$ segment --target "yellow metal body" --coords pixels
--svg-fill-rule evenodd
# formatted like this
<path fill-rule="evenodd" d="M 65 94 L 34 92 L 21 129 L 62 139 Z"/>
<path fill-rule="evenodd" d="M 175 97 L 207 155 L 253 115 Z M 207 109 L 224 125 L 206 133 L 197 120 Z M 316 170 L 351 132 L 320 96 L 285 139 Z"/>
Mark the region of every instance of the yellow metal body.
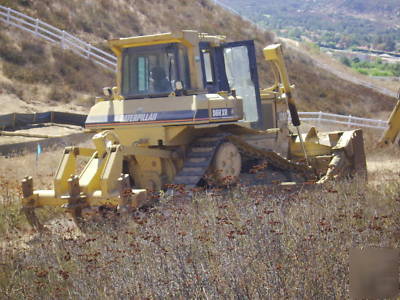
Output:
<path fill-rule="evenodd" d="M 181 44 L 187 48 L 188 52 L 190 71 L 190 78 L 194 89 L 202 89 L 201 80 L 201 72 L 200 61 L 195 59 L 197 58 L 199 51 L 199 42 L 209 42 L 214 45 L 218 45 L 225 40 L 225 36 L 213 36 L 203 33 L 198 33 L 197 31 L 187 30 L 177 31 L 177 32 L 153 35 L 124 38 L 110 40 L 109 45 L 117 57 L 118 61 L 117 85 L 120 91 L 121 85 L 121 77 L 122 53 L 123 49 L 136 47 L 151 46 L 160 44 L 177 43 Z"/>
<path fill-rule="evenodd" d="M 273 45 L 264 49 L 265 59 L 271 64 L 275 79 L 274 85 L 267 89 L 261 89 L 261 110 L 266 122 L 266 131 L 252 129 L 249 123 L 244 121 L 243 98 L 230 91 L 222 91 L 215 93 L 207 93 L 202 86 L 202 69 L 198 58 L 200 53 L 199 42 L 207 42 L 216 47 L 226 39 L 221 36 L 211 36 L 193 31 L 182 31 L 177 33 L 172 33 L 110 40 L 109 45 L 118 58 L 117 87 L 112 89 L 112 98 L 97 98 L 95 105 L 91 108 L 86 124 L 87 129 L 95 133 L 93 139 L 94 149 L 75 147 L 66 148 L 54 179 L 54 190 L 46 191 L 41 190 L 33 191 L 31 178 L 25 178 L 23 185 L 24 194 L 23 205 L 32 223 L 37 223 L 31 215 L 34 208 L 45 206 L 63 206 L 79 217 L 79 211 L 85 207 L 108 205 L 126 207 L 126 191 L 130 194 L 129 206 L 133 208 L 146 205 L 147 191 L 159 190 L 166 184 L 170 184 L 184 164 L 187 149 L 195 138 L 201 136 L 210 136 L 221 131 L 236 135 L 242 140 L 256 149 L 278 153 L 287 160 L 300 161 L 305 160 L 298 136 L 289 132 L 287 107 L 295 104 L 291 94 L 293 88 L 290 84 L 280 45 Z M 126 100 L 121 95 L 122 67 L 122 56 L 124 49 L 170 43 L 179 43 L 188 49 L 189 71 L 192 91 L 188 94 L 177 96 L 173 91 L 168 97 Z M 320 134 L 313 128 L 304 138 L 306 151 L 311 158 L 311 166 L 323 181 L 337 176 L 337 170 L 344 161 L 350 161 L 360 146 L 353 143 L 354 137 L 360 135 L 359 131 L 339 132 Z M 77 167 L 79 156 L 90 159 L 78 176 Z M 123 174 L 129 173 L 134 185 L 132 186 Z M 159 118 L 159 114 L 174 116 L 166 119 Z M 220 115 L 227 111 L 231 113 L 222 119 Z M 360 168 L 364 168 L 361 158 Z"/>
<path fill-rule="evenodd" d="M 388 123 L 388 128 L 384 133 L 379 143 L 380 146 L 382 146 L 394 143 L 400 132 L 400 91 L 399 91 L 397 104 L 396 105 L 389 118 Z"/>

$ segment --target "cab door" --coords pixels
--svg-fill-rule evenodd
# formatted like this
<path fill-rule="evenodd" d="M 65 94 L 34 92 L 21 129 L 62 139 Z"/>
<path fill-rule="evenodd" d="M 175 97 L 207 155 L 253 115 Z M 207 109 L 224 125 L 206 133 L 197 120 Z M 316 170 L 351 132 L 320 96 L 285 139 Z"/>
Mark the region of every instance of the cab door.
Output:
<path fill-rule="evenodd" d="M 203 79 L 203 85 L 205 90 L 209 93 L 216 93 L 222 91 L 229 91 L 229 88 L 225 72 L 224 60 L 223 55 L 223 49 L 220 47 L 212 47 L 209 42 L 201 42 L 199 46 L 200 46 L 200 56 L 202 69 Z"/>
<path fill-rule="evenodd" d="M 237 95 L 243 98 L 244 121 L 250 122 L 253 128 L 263 128 L 263 119 L 261 113 L 261 103 L 257 65 L 254 41 L 250 40 L 222 44 L 221 47 L 225 70 L 227 80 L 230 90 L 235 89 Z"/>

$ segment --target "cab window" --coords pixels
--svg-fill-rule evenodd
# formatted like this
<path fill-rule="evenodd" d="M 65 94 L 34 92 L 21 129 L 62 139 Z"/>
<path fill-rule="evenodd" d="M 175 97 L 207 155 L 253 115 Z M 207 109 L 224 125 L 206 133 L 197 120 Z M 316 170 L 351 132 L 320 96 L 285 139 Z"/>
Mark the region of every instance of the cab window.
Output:
<path fill-rule="evenodd" d="M 176 43 L 171 44 L 158 45 L 143 47 L 128 48 L 124 50 L 123 55 L 122 67 L 121 94 L 127 99 L 151 97 L 160 97 L 168 95 L 175 90 L 176 83 L 178 80 L 182 82 L 184 90 L 190 89 L 190 75 L 187 51 L 185 47 Z"/>

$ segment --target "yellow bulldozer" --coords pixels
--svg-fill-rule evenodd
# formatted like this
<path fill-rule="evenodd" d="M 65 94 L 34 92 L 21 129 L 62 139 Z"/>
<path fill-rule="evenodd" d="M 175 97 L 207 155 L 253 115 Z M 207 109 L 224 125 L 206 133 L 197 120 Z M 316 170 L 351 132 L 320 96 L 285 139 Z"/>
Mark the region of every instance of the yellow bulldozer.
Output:
<path fill-rule="evenodd" d="M 53 190 L 34 190 L 32 178 L 27 176 L 22 182 L 23 196 L 23 209 L 30 223 L 39 230 L 43 228 L 35 213 L 36 208 L 48 206 L 64 207 L 78 223 L 82 221 L 82 211 L 86 208 L 112 206 L 121 209 L 133 209 L 149 204 L 151 192 L 179 187 L 188 190 L 201 186 L 230 186 L 245 177 L 252 181 L 253 169 L 261 164 L 266 175 L 259 184 L 320 183 L 340 177 L 353 176 L 355 172 L 367 173 L 362 131 L 358 130 L 320 133 L 313 127 L 304 135 L 298 130 L 300 123 L 283 56 L 281 44 L 274 44 L 263 49 L 263 55 L 271 67 L 275 84 L 263 90 L 259 85 L 255 46 L 253 41 L 226 42 L 226 38 L 188 30 L 178 32 L 109 40 L 109 44 L 118 59 L 117 87 L 103 89 L 104 96 L 98 97 L 86 120 L 86 129 L 94 133 L 93 140 L 94 148 L 69 147 L 65 149 L 55 177 Z M 77 161 L 79 157 L 87 157 L 88 161 L 84 168 L 78 172 Z M 289 113 L 294 127 L 289 126 Z"/>
<path fill-rule="evenodd" d="M 399 146 L 400 144 L 400 140 L 397 139 L 399 135 L 400 131 L 400 90 L 399 88 L 397 95 L 397 103 L 394 108 L 388 120 L 388 127 L 385 131 L 381 139 L 378 144 L 378 146 L 383 147 L 387 145 L 392 144 L 398 141 Z"/>

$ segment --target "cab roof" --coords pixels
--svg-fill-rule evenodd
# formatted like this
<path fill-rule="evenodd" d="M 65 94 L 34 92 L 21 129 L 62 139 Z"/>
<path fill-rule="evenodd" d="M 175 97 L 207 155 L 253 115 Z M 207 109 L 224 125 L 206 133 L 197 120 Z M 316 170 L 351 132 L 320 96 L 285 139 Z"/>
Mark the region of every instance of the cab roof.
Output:
<path fill-rule="evenodd" d="M 197 46 L 200 41 L 209 42 L 217 46 L 222 42 L 225 41 L 225 36 L 212 36 L 205 33 L 200 33 L 196 31 L 190 30 L 183 30 L 181 31 L 158 34 L 115 39 L 109 40 L 108 43 L 115 55 L 120 56 L 124 48 L 128 48 L 154 45 L 172 43 L 180 43 L 189 48 Z"/>

